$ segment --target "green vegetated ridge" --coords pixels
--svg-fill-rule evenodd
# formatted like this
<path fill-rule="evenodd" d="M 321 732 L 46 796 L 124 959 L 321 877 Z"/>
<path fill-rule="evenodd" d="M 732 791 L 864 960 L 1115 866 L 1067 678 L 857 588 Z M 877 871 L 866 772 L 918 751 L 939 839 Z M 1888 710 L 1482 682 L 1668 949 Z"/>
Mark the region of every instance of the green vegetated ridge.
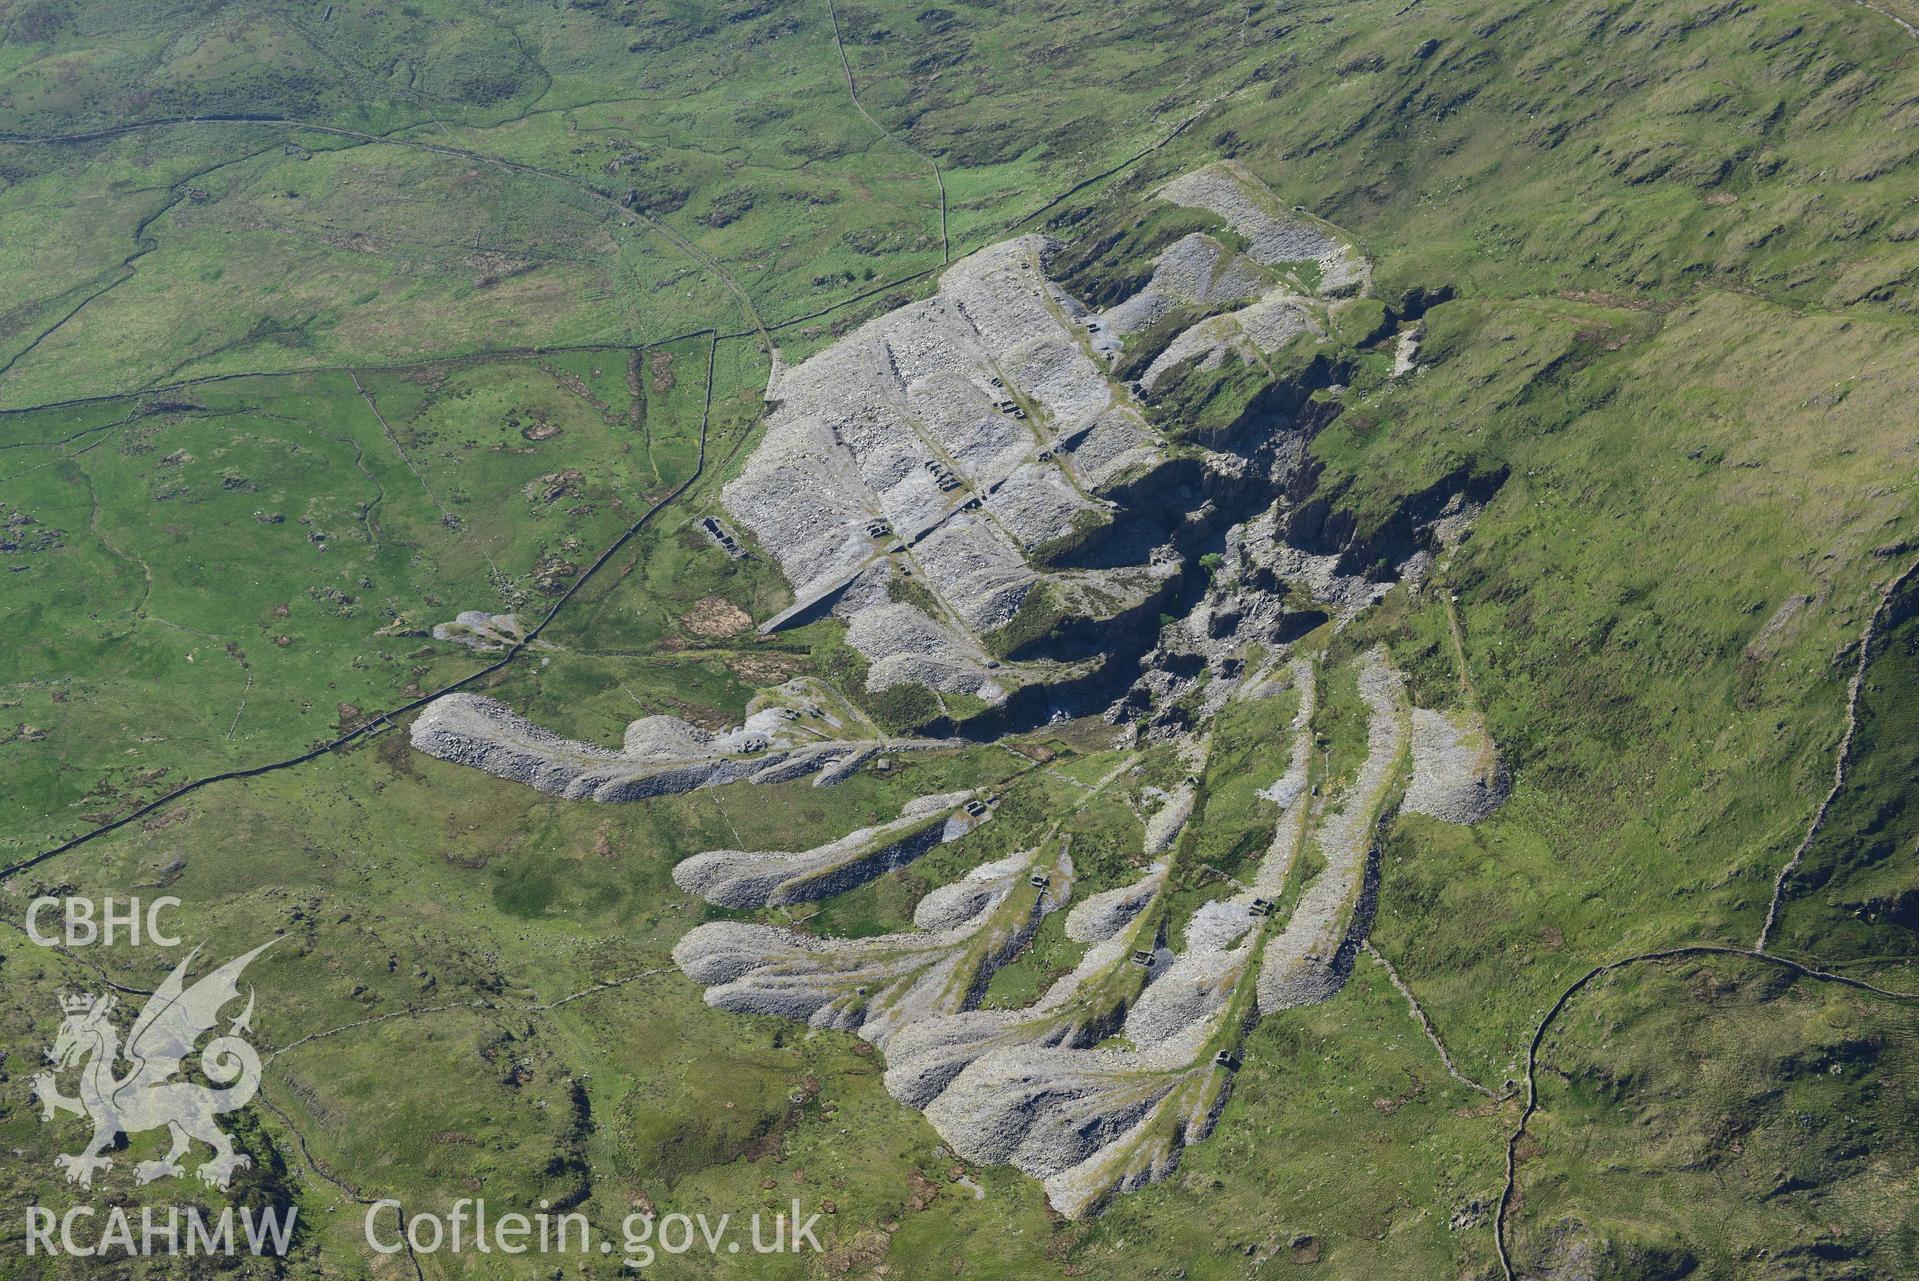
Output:
<path fill-rule="evenodd" d="M 896 729 L 963 705 L 866 699 L 861 664 L 832 621 L 762 639 L 751 628 L 791 600 L 766 558 L 726 559 L 695 528 L 755 440 L 767 324 L 790 361 L 915 291 L 940 260 L 937 162 L 955 256 L 1192 121 L 1172 142 L 1044 212 L 1070 284 L 1091 302 L 1123 297 L 1164 243 L 1213 221 L 1150 202 L 1162 179 L 1225 155 L 1363 242 L 1386 306 L 1429 295 L 1416 375 L 1395 380 L 1383 313 L 1351 311 L 1334 338 L 1180 384 L 1184 438 L 1201 443 L 1258 413 L 1273 382 L 1334 360 L 1347 387 L 1311 448 L 1319 494 L 1374 533 L 1443 480 L 1480 477 L 1493 497 L 1441 578 L 1315 644 L 1389 647 L 1423 707 L 1476 702 L 1516 779 L 1508 806 L 1470 830 L 1403 815 L 1386 826 L 1374 936 L 1470 1078 L 1504 1095 L 1552 1002 L 1594 964 L 1690 941 L 1749 945 L 1832 780 L 1861 634 L 1877 610 L 1842 781 L 1784 896 L 1773 948 L 1900 991 L 1916 988 L 1910 812 L 1913 585 L 1880 595 L 1919 553 L 1915 524 L 1914 39 L 1866 5 L 1683 3 L 1049 7 L 838 5 L 846 56 L 888 141 L 850 109 L 825 4 L 113 6 L 46 2 L 10 11 L 1 60 L 0 583 L 1 854 L 10 865 L 203 775 L 294 755 L 495 660 L 427 633 L 470 608 L 538 620 L 645 511 L 706 470 L 573 594 L 540 640 L 481 686 L 555 732 L 610 744 L 641 714 L 734 724 L 757 689 L 821 675 Z M 831 937 L 903 930 L 926 890 L 1060 822 L 1088 893 L 1138 875 L 1137 790 L 1188 772 L 1165 752 L 1098 792 L 1121 758 L 1094 727 L 1067 725 L 851 777 L 590 807 L 423 758 L 390 729 L 293 769 L 204 789 L 8 881 L 5 916 L 40 892 L 177 894 L 181 932 L 221 956 L 288 934 L 254 969 L 267 1085 L 238 1131 L 255 1164 L 230 1198 L 297 1201 L 305 1230 L 287 1275 L 402 1275 L 365 1251 L 354 1197 L 580 1206 L 605 1231 L 630 1212 L 832 1206 L 825 1259 L 663 1258 L 658 1276 L 1149 1275 L 1500 1276 L 1492 1226 L 1521 1097 L 1488 1098 L 1449 1077 L 1385 973 L 1365 956 L 1338 1000 L 1257 1027 L 1220 1130 L 1166 1181 L 1069 1225 L 1013 1170 L 957 1167 L 855 1039 L 709 1011 L 667 952 L 710 908 L 673 887 L 672 864 L 708 848 L 799 849 L 896 816 L 909 797 L 975 785 L 1004 791 L 998 817 L 975 834 L 824 906 L 806 926 Z M 1913 1008 L 1732 957 L 1624 967 L 1572 998 L 1540 1048 L 1538 1110 L 1517 1147 L 1507 1243 L 1521 1276 L 1897 1276 L 1911 1271 Z M 81 1140 L 26 1099 L 64 988 L 155 985 L 172 959 L 130 948 L 51 954 L 0 926 L 3 1200 L 67 1203 L 52 1157 Z M 1236 705 L 1218 723 L 1174 909 L 1185 915 L 1258 857 L 1292 709 L 1285 697 Z M 987 1005 L 1024 1005 L 1079 958 L 1056 919 L 986 992 Z M 1318 718 L 1327 770 L 1351 769 L 1365 714 L 1336 678 Z M 549 1275 L 554 1261 L 421 1257 L 425 1276 Z M 88 1275 L 81 1262 L 23 1261 L 13 1218 L 0 1224 L 0 1276 Z M 321 128 L 184 118 L 247 114 Z M 158 1154 L 145 1134 L 116 1163 Z"/>

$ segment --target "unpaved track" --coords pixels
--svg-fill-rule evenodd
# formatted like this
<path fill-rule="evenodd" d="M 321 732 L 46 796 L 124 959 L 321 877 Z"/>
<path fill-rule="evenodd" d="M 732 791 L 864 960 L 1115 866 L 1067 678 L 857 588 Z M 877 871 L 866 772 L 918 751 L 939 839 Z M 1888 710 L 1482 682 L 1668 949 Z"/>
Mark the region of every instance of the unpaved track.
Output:
<path fill-rule="evenodd" d="M 1081 180 L 1037 208 L 1010 224 L 1008 230 L 1015 230 L 1041 217 L 1071 197 L 1131 167 L 1169 144 L 1182 134 L 1215 104 L 1209 102 L 1203 104 L 1183 119 L 1166 134 L 1113 166 Z"/>
<path fill-rule="evenodd" d="M 133 278 L 137 273 L 137 262 L 158 247 L 158 242 L 146 239 L 146 229 L 186 198 L 186 192 L 195 181 L 219 170 L 249 161 L 264 153 L 264 149 L 224 159 L 184 176 L 174 185 L 178 195 L 138 221 L 132 232 L 133 251 L 124 257 L 118 266 L 96 277 L 94 281 L 75 288 L 86 291 L 74 305 L 36 335 L 31 341 L 0 363 L 0 375 L 4 375 L 93 302 Z M 113 278 L 93 289 L 88 286 L 105 279 L 109 274 Z"/>
<path fill-rule="evenodd" d="M 356 1204 L 371 1206 L 378 1199 L 365 1196 L 359 1188 L 333 1171 L 313 1153 L 304 1134 L 281 1107 L 261 1088 L 254 1100 L 274 1114 L 292 1135 L 309 1170 Z M 124 984 L 113 979 L 101 965 L 66 948 L 57 946 L 52 949 L 68 961 L 91 972 L 103 986 L 123 994 L 151 997 L 153 990 Z M 418 1281 L 426 1281 L 409 1243 L 408 1255 L 413 1264 Z M 25 927 L 13 920 L 0 917 L 0 923 L 25 934 Z M 385 1017 L 389 1019 L 428 1010 L 398 1011 Z M 460 1003 L 459 1009 L 481 1003 Z M 384 1020 L 362 1020 L 362 1024 Z M 268 1064 L 279 1051 L 268 1056 Z M 315 1038 L 303 1036 L 302 1041 Z"/>
<path fill-rule="evenodd" d="M 1539 1022 L 1527 1050 L 1525 1108 L 1506 1145 L 1505 1180 L 1494 1223 L 1496 1247 L 1505 1281 L 1516 1281 L 1507 1240 L 1507 1225 L 1516 1188 L 1516 1148 L 1538 1106 L 1537 1067 L 1540 1048 L 1550 1027 L 1577 994 L 1599 977 L 1643 962 L 1717 955 L 1745 957 L 1788 969 L 1801 977 L 1833 983 L 1899 1002 L 1919 1002 L 1919 993 L 1891 990 L 1766 951 L 1766 945 L 1775 926 L 1787 883 L 1825 822 L 1831 804 L 1843 787 L 1857 724 L 1858 701 L 1877 628 L 1895 593 L 1919 571 L 1919 559 L 1886 583 L 1861 635 L 1855 667 L 1848 689 L 1846 726 L 1834 763 L 1833 785 L 1816 811 L 1803 840 L 1777 876 L 1764 925 L 1752 949 L 1718 944 L 1692 944 L 1638 954 L 1593 967 L 1568 986 Z"/>
<path fill-rule="evenodd" d="M 1453 591 L 1449 583 L 1442 582 L 1439 587 L 1446 617 L 1461 691 L 1469 707 L 1478 708 L 1477 695 L 1472 685 L 1467 664 L 1463 640 L 1463 631 L 1458 618 Z"/>
<path fill-rule="evenodd" d="M 441 514 L 442 523 L 451 526 L 456 519 L 429 484 L 378 407 L 373 397 L 361 380 L 357 372 L 349 371 L 349 376 L 354 387 L 378 423 L 391 447 L 415 479 L 422 491 Z M 482 553 L 496 579 L 505 579 L 504 575 L 490 554 L 483 549 Z"/>

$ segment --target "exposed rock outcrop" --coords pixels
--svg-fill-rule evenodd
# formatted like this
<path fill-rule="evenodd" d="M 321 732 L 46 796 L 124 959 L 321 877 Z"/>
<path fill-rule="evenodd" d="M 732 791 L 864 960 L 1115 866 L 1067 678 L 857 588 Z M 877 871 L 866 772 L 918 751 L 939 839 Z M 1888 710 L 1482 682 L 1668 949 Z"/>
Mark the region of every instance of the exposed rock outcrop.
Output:
<path fill-rule="evenodd" d="M 498 650 L 507 648 L 523 639 L 528 631 L 516 614 L 493 614 L 483 611 L 461 611 L 452 622 L 433 625 L 432 639 L 460 644 L 477 650 Z"/>

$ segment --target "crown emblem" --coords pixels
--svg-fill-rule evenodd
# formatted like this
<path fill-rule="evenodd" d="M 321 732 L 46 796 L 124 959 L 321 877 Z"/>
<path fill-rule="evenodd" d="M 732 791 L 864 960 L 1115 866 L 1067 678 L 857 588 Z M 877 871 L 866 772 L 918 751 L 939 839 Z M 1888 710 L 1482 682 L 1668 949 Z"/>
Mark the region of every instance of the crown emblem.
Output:
<path fill-rule="evenodd" d="M 60 1003 L 64 1012 L 70 1015 L 90 1013 L 97 999 L 93 993 L 83 993 L 64 994 L 60 995 Z"/>

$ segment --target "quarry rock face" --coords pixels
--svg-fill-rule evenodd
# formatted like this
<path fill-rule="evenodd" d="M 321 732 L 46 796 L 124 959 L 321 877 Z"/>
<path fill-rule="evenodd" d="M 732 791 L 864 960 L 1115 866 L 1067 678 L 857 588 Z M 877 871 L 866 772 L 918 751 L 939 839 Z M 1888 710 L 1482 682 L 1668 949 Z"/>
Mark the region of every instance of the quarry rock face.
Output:
<path fill-rule="evenodd" d="M 1052 678 L 1045 666 L 1002 662 L 1007 646 L 1032 639 L 1019 620 L 1105 619 L 1147 607 L 1182 559 L 1162 514 L 1185 495 L 1187 524 L 1213 519 L 1195 474 L 1241 490 L 1261 484 L 1235 456 L 1179 450 L 1155 427 L 1148 397 L 1177 372 L 1259 360 L 1301 335 L 1323 336 L 1319 301 L 1359 292 L 1369 278 L 1366 260 L 1324 223 L 1285 210 L 1269 190 L 1237 166 L 1221 163 L 1166 184 L 1159 199 L 1215 213 L 1251 247 L 1243 253 L 1202 232 L 1186 235 L 1160 251 L 1146 286 L 1103 313 L 1094 313 L 1048 277 L 1055 244 L 1032 235 L 986 247 L 946 269 L 933 296 L 871 320 L 800 365 L 783 367 L 762 443 L 722 495 L 729 511 L 779 565 L 794 590 L 794 605 L 760 624 L 768 632 L 830 612 L 848 623 L 847 639 L 868 661 L 868 689 L 912 683 L 999 703 L 1019 686 Z M 1179 331 L 1131 386 L 1113 375 L 1123 340 L 1180 306 L 1222 310 Z M 1126 521 L 1148 503 L 1161 527 L 1132 550 L 1077 569 L 1062 567 L 1057 556 L 1093 533 Z"/>
<path fill-rule="evenodd" d="M 714 1009 L 856 1034 L 884 1054 L 887 1091 L 924 1114 L 955 1153 L 1040 1178 L 1055 1209 L 1076 1218 L 1175 1170 L 1185 1147 L 1208 1137 L 1228 1098 L 1253 1024 L 1338 995 L 1369 928 L 1382 869 L 1377 831 L 1399 809 L 1461 824 L 1486 817 L 1510 786 L 1476 709 L 1417 709 L 1383 647 L 1335 658 L 1327 642 L 1399 582 L 1418 585 L 1466 532 L 1481 499 L 1455 484 L 1368 542 L 1350 521 L 1311 499 L 1309 388 L 1220 451 L 1180 442 L 1153 425 L 1159 391 L 1236 362 L 1252 368 L 1299 336 L 1323 337 L 1326 316 L 1369 283 L 1367 261 L 1327 225 L 1286 209 L 1243 170 L 1222 162 L 1165 184 L 1157 198 L 1217 214 L 1244 249 L 1196 232 L 1162 247 L 1142 288 L 1096 315 L 1047 277 L 1056 246 L 1034 235 L 992 245 L 948 267 L 932 296 L 870 321 L 800 364 L 779 366 L 762 441 L 724 490 L 730 557 L 749 541 L 780 566 L 795 599 L 758 625 L 764 634 L 833 614 L 866 662 L 869 691 L 907 684 L 996 703 L 1070 684 L 1162 610 L 1104 711 L 1138 745 L 1168 745 L 1188 776 L 1155 786 L 1113 771 L 1140 820 L 1140 845 L 1122 882 L 1077 899 L 1068 816 L 1056 813 L 1032 847 L 1004 854 L 991 797 L 946 790 L 907 801 L 896 817 L 805 850 L 707 850 L 673 869 L 679 888 L 721 908 L 774 914 L 771 921 L 711 920 L 681 938 L 673 959 Z M 812 705 L 825 695 L 784 687 L 779 699 L 719 734 L 664 716 L 633 722 L 619 750 L 559 738 L 481 696 L 443 697 L 414 723 L 416 747 L 563 795 L 613 801 L 735 781 L 842 780 L 873 754 L 951 745 L 941 740 L 882 741 Z M 1195 908 L 1176 897 L 1191 824 L 1205 820 L 1215 719 L 1232 704 L 1285 697 L 1296 702 L 1254 801 L 1271 834 L 1256 859 Z M 949 845 L 979 861 L 918 900 L 911 929 L 865 938 L 819 938 L 779 912 L 865 885 Z M 1030 1003 L 988 1009 L 988 983 L 1069 903 L 1064 935 L 1085 950 Z M 1112 375 L 1129 339 L 1182 308 L 1211 313 L 1173 334 L 1132 385 Z M 1314 717 L 1335 691 L 1364 722 L 1364 756 L 1334 766 Z M 1017 654 L 1011 641 L 1043 608 L 1052 651 Z M 1094 532 L 1110 535 L 1098 555 L 1077 563 L 1060 554 Z"/>
<path fill-rule="evenodd" d="M 1163 458 L 1163 442 L 1129 392 L 1112 380 L 1089 342 L 1085 309 L 1046 278 L 1047 241 L 1026 236 L 979 251 L 949 268 L 934 296 L 869 322 L 811 359 L 785 370 L 761 446 L 723 493 L 726 506 L 778 563 L 793 587 L 795 606 L 762 627 L 770 630 L 829 608 L 850 622 L 848 640 L 870 660 L 869 688 L 914 682 L 997 701 L 1006 692 L 984 639 L 1012 621 L 1038 582 L 1050 577 L 1071 594 L 1091 587 L 1135 597 L 1144 576 L 1117 571 L 1050 575 L 1034 553 L 1075 533 L 1077 523 L 1107 519 L 1103 488 L 1150 470 Z M 902 599 L 889 589 L 909 577 L 934 604 Z"/>
<path fill-rule="evenodd" d="M 452 622 L 435 624 L 431 632 L 433 639 L 455 643 L 479 650 L 502 650 L 520 641 L 526 636 L 526 627 L 515 614 L 493 614 L 475 610 L 460 612 Z"/>

